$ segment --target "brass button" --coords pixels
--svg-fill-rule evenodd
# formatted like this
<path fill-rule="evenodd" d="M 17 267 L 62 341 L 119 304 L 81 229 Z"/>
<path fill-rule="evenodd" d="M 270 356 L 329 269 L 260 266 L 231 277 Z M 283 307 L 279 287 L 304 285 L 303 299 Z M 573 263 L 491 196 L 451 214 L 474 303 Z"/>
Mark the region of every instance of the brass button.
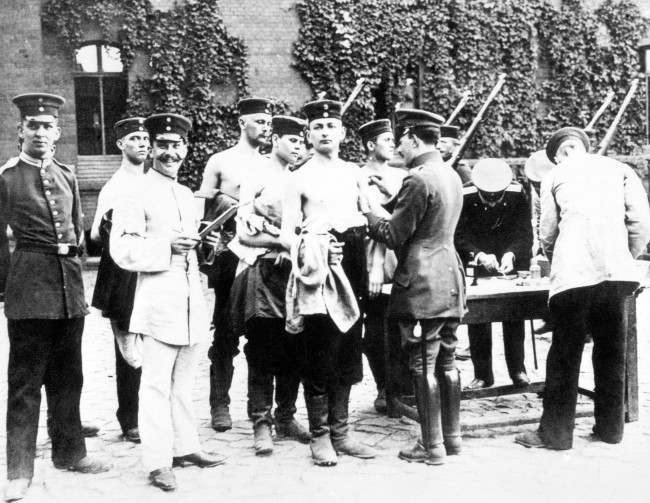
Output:
<path fill-rule="evenodd" d="M 61 226 L 61 223 L 59 222 L 55 222 L 55 227 L 57 227 L 57 228 Z"/>
<path fill-rule="evenodd" d="M 45 179 L 44 181 L 43 179 L 43 184 L 45 185 L 49 185 L 50 181 L 49 183 L 49 180 Z"/>
<path fill-rule="evenodd" d="M 57 233 L 57 238 L 60 239 L 62 239 L 63 236 L 60 232 L 58 235 Z"/>
<path fill-rule="evenodd" d="M 46 189 L 45 194 L 46 196 L 50 196 L 51 195 L 51 191 L 47 190 Z"/>
<path fill-rule="evenodd" d="M 56 215 L 54 216 L 58 215 L 58 211 L 56 210 L 54 210 L 53 213 L 53 215 Z M 450 269 L 451 271 L 451 268 Z"/>
<path fill-rule="evenodd" d="M 53 206 L 56 204 L 55 200 L 50 200 L 50 205 Z"/>

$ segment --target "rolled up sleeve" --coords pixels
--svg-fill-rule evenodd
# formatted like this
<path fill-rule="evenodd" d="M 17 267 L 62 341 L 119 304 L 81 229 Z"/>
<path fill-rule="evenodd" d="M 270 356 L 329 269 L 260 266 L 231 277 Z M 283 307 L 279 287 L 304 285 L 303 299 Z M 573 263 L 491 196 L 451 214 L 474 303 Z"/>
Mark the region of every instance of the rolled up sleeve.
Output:
<path fill-rule="evenodd" d="M 541 184 L 540 205 L 541 210 L 539 236 L 542 249 L 545 255 L 551 260 L 554 247 L 559 231 L 559 209 L 554 194 L 554 176 L 548 175 Z"/>

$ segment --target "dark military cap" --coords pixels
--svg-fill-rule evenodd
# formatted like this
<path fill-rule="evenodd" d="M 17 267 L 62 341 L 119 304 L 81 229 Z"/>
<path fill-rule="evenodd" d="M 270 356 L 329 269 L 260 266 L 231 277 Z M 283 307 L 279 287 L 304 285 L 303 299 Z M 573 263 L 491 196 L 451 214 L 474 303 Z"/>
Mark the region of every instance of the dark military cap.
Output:
<path fill-rule="evenodd" d="M 273 102 L 267 99 L 263 98 L 249 98 L 241 99 L 238 103 L 237 107 L 240 115 L 261 114 L 266 114 L 271 115 L 273 110 Z"/>
<path fill-rule="evenodd" d="M 396 122 L 401 127 L 407 129 L 411 128 L 430 127 L 440 128 L 444 121 L 443 117 L 437 114 L 418 109 L 398 109 L 395 113 Z"/>
<path fill-rule="evenodd" d="M 45 93 L 26 93 L 15 96 L 12 101 L 20 110 L 21 117 L 44 115 L 51 115 L 54 117 L 59 117 L 59 110 L 64 104 L 66 100 L 62 97 L 57 95 Z"/>
<path fill-rule="evenodd" d="M 440 128 L 440 137 L 443 138 L 448 138 L 459 139 L 458 137 L 459 131 L 459 127 L 455 126 L 445 125 L 441 125 Z"/>
<path fill-rule="evenodd" d="M 118 139 L 122 138 L 131 133 L 137 132 L 141 132 L 145 131 L 145 119 L 141 117 L 130 117 L 119 121 L 115 123 L 113 127 L 115 134 Z"/>
<path fill-rule="evenodd" d="M 364 124 L 359 127 L 358 132 L 363 142 L 371 141 L 376 139 L 379 135 L 388 132 L 392 132 L 392 128 L 390 120 L 386 119 L 380 119 L 376 120 L 370 121 Z"/>
<path fill-rule="evenodd" d="M 309 122 L 319 119 L 326 118 L 330 118 L 341 119 L 342 113 L 341 115 L 342 104 L 340 101 L 330 100 L 315 100 L 317 101 L 312 101 L 305 104 L 302 109 L 305 114 Z"/>
<path fill-rule="evenodd" d="M 288 135 L 293 135 L 304 136 L 304 131 L 307 125 L 305 121 L 296 117 L 279 115 L 272 118 L 272 133 L 279 136 Z"/>
<path fill-rule="evenodd" d="M 181 115 L 172 113 L 153 114 L 145 120 L 144 125 L 150 135 L 152 140 L 156 138 L 156 135 L 174 133 L 186 138 L 188 133 L 191 128 L 191 121 L 187 118 Z"/>
<path fill-rule="evenodd" d="M 549 139 L 545 149 L 548 157 L 551 162 L 555 163 L 555 157 L 559 148 L 564 141 L 572 137 L 578 138 L 584 145 L 586 150 L 589 151 L 590 147 L 589 139 L 586 133 L 581 129 L 574 127 L 564 127 L 555 132 Z"/>

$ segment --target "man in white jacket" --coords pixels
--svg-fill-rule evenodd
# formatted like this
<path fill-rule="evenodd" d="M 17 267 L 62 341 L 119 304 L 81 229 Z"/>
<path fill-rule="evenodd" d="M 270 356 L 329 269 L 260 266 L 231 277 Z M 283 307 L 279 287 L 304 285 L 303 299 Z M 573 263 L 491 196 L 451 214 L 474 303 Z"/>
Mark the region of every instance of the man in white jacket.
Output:
<path fill-rule="evenodd" d="M 594 404 L 594 438 L 609 443 L 619 443 L 623 437 L 625 384 L 625 334 L 624 305 L 628 296 L 638 287 L 640 278 L 634 260 L 645 248 L 650 238 L 650 213 L 647 196 L 639 178 L 630 167 L 613 159 L 588 153 L 589 141 L 584 132 L 576 128 L 561 128 L 551 137 L 546 147 L 546 154 L 557 165 L 542 181 L 540 239 L 544 252 L 551 261 L 551 278 L 549 306 L 555 328 L 547 360 L 543 413 L 538 431 L 521 434 L 515 440 L 526 447 L 544 447 L 557 450 L 570 449 L 572 445 L 579 372 L 587 325 L 591 330 L 594 343 L 593 356 L 595 389 Z"/>
<path fill-rule="evenodd" d="M 192 192 L 175 181 L 178 171 L 187 154 L 187 133 L 192 125 L 187 118 L 174 114 L 155 114 L 144 121 L 152 142 L 153 167 L 134 186 L 134 192 L 115 206 L 110 241 L 111 256 L 119 268 L 139 272 L 129 330 L 143 336 L 142 375 L 139 396 L 140 405 L 138 419 L 143 455 L 143 463 L 153 485 L 167 491 L 176 489 L 176 483 L 171 467 L 188 463 L 203 467 L 219 465 L 225 460 L 222 456 L 208 454 L 201 451 L 193 410 L 192 393 L 195 372 L 202 349 L 200 344 L 209 340 L 209 320 L 200 280 L 196 247 L 201 242 L 197 231 L 199 220 Z"/>

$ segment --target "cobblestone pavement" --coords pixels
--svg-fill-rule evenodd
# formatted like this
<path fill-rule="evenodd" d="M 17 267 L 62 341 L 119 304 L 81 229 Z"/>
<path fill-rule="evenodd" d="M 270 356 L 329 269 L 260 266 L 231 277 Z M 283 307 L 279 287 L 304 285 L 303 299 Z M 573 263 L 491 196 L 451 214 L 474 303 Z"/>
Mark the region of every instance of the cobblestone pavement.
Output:
<path fill-rule="evenodd" d="M 89 454 L 110 458 L 114 464 L 113 471 L 98 475 L 80 475 L 55 469 L 50 462 L 50 445 L 44 426 L 45 409 L 42 407 L 35 477 L 26 502 L 174 502 L 178 501 L 279 502 L 361 502 L 398 500 L 402 503 L 430 500 L 522 502 L 650 502 L 650 335 L 650 292 L 639 296 L 639 353 L 641 421 L 627 425 L 624 443 L 614 446 L 589 440 L 592 419 L 579 419 L 574 450 L 561 452 L 525 449 L 513 443 L 514 434 L 534 426 L 523 426 L 465 433 L 462 456 L 450 457 L 444 466 L 434 467 L 403 462 L 396 457 L 398 450 L 417 439 L 418 425 L 407 419 L 390 419 L 376 414 L 372 407 L 375 391 L 370 372 L 353 390 L 350 409 L 355 435 L 378 450 L 379 458 L 364 461 L 343 456 L 335 468 L 314 467 L 310 460 L 308 446 L 288 441 L 277 442 L 273 456 L 261 458 L 255 456 L 252 449 L 252 428 L 245 411 L 246 364 L 242 354 L 238 356 L 232 393 L 234 426 L 231 431 L 217 434 L 209 426 L 207 355 L 202 361 L 194 391 L 195 410 L 204 447 L 230 456 L 225 466 L 208 469 L 189 467 L 175 470 L 179 485 L 178 492 L 166 494 L 150 486 L 141 467 L 139 446 L 122 441 L 115 415 L 116 403 L 113 344 L 109 324 L 94 309 L 87 319 L 83 345 L 85 382 L 82 398 L 82 418 L 102 425 L 100 436 L 87 440 Z M 487 417 L 498 419 L 518 412 L 539 410 L 539 399 L 530 393 L 506 398 L 464 402 L 462 414 L 465 422 Z M 4 320 L 0 328 L 0 361 L 2 365 L 0 389 L 0 415 L 5 418 L 6 396 L 6 367 L 8 347 Z M 548 347 L 548 338 L 538 338 L 540 371 L 533 370 L 530 341 L 527 335 L 526 343 L 528 372 L 536 381 L 543 378 L 544 356 Z M 507 383 L 500 337 L 494 336 L 496 381 Z M 586 347 L 582 384 L 589 386 L 590 348 Z M 469 382 L 473 376 L 470 362 L 463 362 L 461 366 L 463 382 Z M 92 291 L 95 271 L 87 271 L 85 275 L 88 297 Z M 6 475 L 4 453 L 5 431 L 2 427 L 2 478 Z M 306 424 L 306 413 L 300 396 L 298 418 Z M 461 346 L 466 345 L 466 334 L 461 330 Z"/>

